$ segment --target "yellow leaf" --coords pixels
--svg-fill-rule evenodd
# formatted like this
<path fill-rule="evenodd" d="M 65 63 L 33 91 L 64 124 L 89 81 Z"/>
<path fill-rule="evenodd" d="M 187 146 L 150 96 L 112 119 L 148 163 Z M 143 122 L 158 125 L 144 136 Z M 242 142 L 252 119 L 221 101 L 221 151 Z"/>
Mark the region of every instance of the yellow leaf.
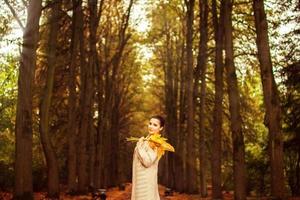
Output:
<path fill-rule="evenodd" d="M 166 142 L 167 139 L 163 137 L 162 138 L 160 134 L 153 134 L 155 135 L 151 135 L 149 139 L 149 141 L 156 143 L 158 147 L 165 151 L 168 151 L 175 152 L 175 151 L 174 147 L 170 144 Z"/>
<path fill-rule="evenodd" d="M 167 142 L 167 138 L 161 137 L 161 135 L 159 134 L 153 134 L 155 135 L 151 135 L 148 139 L 145 138 L 145 139 L 152 143 L 158 148 L 158 153 L 160 158 L 164 153 L 166 151 L 175 152 L 175 150 L 173 146 Z M 130 137 L 125 139 L 127 140 L 125 141 L 136 142 L 140 139 L 137 137 Z"/>

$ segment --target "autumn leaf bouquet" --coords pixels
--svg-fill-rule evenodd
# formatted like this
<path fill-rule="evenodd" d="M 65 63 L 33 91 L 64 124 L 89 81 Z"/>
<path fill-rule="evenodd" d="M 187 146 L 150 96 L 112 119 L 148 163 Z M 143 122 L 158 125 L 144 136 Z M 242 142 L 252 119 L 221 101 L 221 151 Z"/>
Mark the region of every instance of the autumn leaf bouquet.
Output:
<path fill-rule="evenodd" d="M 175 150 L 173 146 L 167 142 L 167 138 L 162 137 L 160 134 L 153 134 L 144 139 L 144 140 L 149 142 L 149 144 L 153 149 L 153 147 L 157 147 L 160 156 L 164 154 L 165 151 L 175 152 Z M 140 138 L 136 137 L 130 137 L 125 139 L 128 141 L 133 142 L 138 142 Z"/>

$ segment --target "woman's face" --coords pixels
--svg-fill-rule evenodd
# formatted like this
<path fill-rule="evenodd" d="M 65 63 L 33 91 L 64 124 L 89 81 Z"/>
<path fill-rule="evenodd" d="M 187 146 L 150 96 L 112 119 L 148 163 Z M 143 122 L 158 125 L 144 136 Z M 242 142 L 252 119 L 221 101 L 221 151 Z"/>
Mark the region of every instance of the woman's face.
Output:
<path fill-rule="evenodd" d="M 149 134 L 156 134 L 160 132 L 163 128 L 162 126 L 161 128 L 160 122 L 159 120 L 155 118 L 151 118 L 148 125 L 148 130 Z"/>

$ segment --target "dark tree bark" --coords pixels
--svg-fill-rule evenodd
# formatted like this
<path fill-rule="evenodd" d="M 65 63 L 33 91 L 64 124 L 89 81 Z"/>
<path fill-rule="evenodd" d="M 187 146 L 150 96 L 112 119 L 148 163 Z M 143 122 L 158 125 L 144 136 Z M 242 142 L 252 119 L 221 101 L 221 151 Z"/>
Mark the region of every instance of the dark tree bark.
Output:
<path fill-rule="evenodd" d="M 76 183 L 77 175 L 77 169 L 76 165 L 77 161 L 76 140 L 77 135 L 78 131 L 78 127 L 76 125 L 76 114 L 77 108 L 76 104 L 77 100 L 76 89 L 76 63 L 78 51 L 79 43 L 78 44 L 79 36 L 78 28 L 79 26 L 79 19 L 82 14 L 81 0 L 72 0 L 73 9 L 72 22 L 72 33 L 71 44 L 70 67 L 68 87 L 69 92 L 68 101 L 68 192 L 73 193 L 77 191 L 77 181 Z"/>
<path fill-rule="evenodd" d="M 28 12 L 27 21 L 24 31 L 22 49 L 20 60 L 20 64 L 18 82 L 18 94 L 17 107 L 16 122 L 15 133 L 16 137 L 15 156 L 15 175 L 14 198 L 19 199 L 33 199 L 32 176 L 32 111 L 33 81 L 36 62 L 36 50 L 39 38 L 39 21 L 41 14 L 42 2 L 39 0 L 30 0 L 27 9 Z"/>
<path fill-rule="evenodd" d="M 98 54 L 96 45 L 98 40 L 97 35 L 97 31 L 102 11 L 103 0 L 100 1 L 100 8 L 98 12 L 98 0 L 89 0 L 88 2 L 89 16 L 89 31 L 90 35 L 89 36 L 89 61 L 90 69 L 92 74 L 92 78 L 88 81 L 92 83 L 91 88 L 94 88 L 94 81 L 96 84 L 97 78 L 95 78 L 95 74 L 96 70 L 99 66 Z M 94 109 L 93 111 L 94 99 L 94 89 L 92 89 L 91 94 L 90 105 L 91 107 L 89 120 L 89 124 L 88 126 L 90 131 L 88 136 L 89 140 L 88 144 L 89 164 L 89 186 L 94 187 L 95 185 L 96 179 L 95 174 L 96 151 L 95 134 L 93 121 Z"/>
<path fill-rule="evenodd" d="M 47 166 L 48 193 L 49 198 L 59 198 L 59 174 L 58 163 L 55 151 L 49 134 L 50 112 L 49 112 L 51 105 L 54 78 L 56 62 L 55 61 L 56 55 L 57 39 L 59 28 L 60 13 L 61 1 L 58 2 L 54 3 L 52 9 L 51 7 L 50 25 L 49 40 L 47 50 L 47 70 L 45 87 L 43 90 L 43 94 L 41 98 L 40 113 L 40 125 L 39 123 L 41 141 L 46 160 Z"/>
<path fill-rule="evenodd" d="M 98 79 L 97 86 L 97 91 L 98 111 L 97 131 L 96 146 L 95 169 L 95 186 L 96 188 L 100 188 L 103 183 L 103 177 L 100 172 L 103 172 L 104 160 L 104 137 L 103 124 L 104 126 L 103 119 L 103 100 L 104 102 L 103 95 L 103 85 L 104 85 L 102 72 L 101 67 L 100 68 L 102 62 L 100 61 L 98 67 L 97 65 L 97 70 L 98 74 L 97 75 Z"/>
<path fill-rule="evenodd" d="M 193 47 L 193 28 L 194 12 L 194 8 L 195 0 L 184 0 L 187 8 L 186 25 L 187 32 L 186 33 L 186 49 L 187 71 L 186 76 L 187 81 L 186 85 L 187 99 L 187 170 L 187 192 L 192 193 L 197 193 L 198 192 L 196 181 L 197 177 L 195 165 L 195 161 L 196 161 L 195 157 L 194 134 L 194 110 L 193 79 L 194 81 L 193 72 L 193 55 L 192 51 Z"/>
<path fill-rule="evenodd" d="M 80 45 L 80 56 L 81 60 L 80 69 L 81 74 L 80 75 L 80 114 L 81 112 L 79 124 L 78 159 L 78 193 L 86 193 L 88 188 L 88 164 L 87 162 L 89 157 L 87 148 L 88 134 L 90 130 L 90 126 L 89 126 L 92 115 L 91 114 L 92 109 L 91 102 L 92 104 L 93 86 L 93 66 L 91 61 L 87 62 L 86 60 L 86 56 L 90 56 L 85 53 L 87 44 L 86 43 L 84 35 L 83 20 L 83 15 L 80 15 L 79 23 L 80 37 L 79 35 Z"/>
<path fill-rule="evenodd" d="M 165 22 L 164 31 L 166 40 L 165 41 L 165 50 L 162 55 L 163 59 L 164 72 L 165 94 L 165 103 L 166 123 L 165 130 L 168 140 L 171 144 L 175 145 L 177 128 L 177 93 L 178 85 L 176 88 L 176 68 L 179 68 L 176 65 L 176 61 L 174 62 L 176 54 L 176 49 L 174 49 L 174 42 L 175 44 L 174 38 L 176 37 L 172 31 L 168 21 Z M 164 177 L 164 184 L 170 188 L 174 188 L 175 184 L 175 165 L 174 154 L 167 154 L 164 156 L 165 161 L 166 169 L 163 173 Z M 173 34 L 173 37 L 170 35 Z"/>
<path fill-rule="evenodd" d="M 98 107 L 97 105 L 98 114 L 96 141 L 95 152 L 96 150 L 95 157 L 95 171 L 94 184 L 95 188 L 100 188 L 101 184 L 102 183 L 103 183 L 101 175 L 102 169 L 104 165 L 104 160 L 103 156 L 104 144 L 103 121 L 102 123 L 103 117 L 103 68 L 102 63 L 100 59 L 97 59 L 96 69 L 95 73 L 96 79 L 97 101 Z M 104 0 L 101 0 L 100 3 L 98 14 L 98 20 L 96 20 L 100 23 L 101 18 L 103 9 Z"/>
<path fill-rule="evenodd" d="M 196 74 L 195 83 L 195 87 L 198 87 L 198 81 L 200 77 L 201 82 L 200 91 L 200 95 L 199 126 L 200 131 L 199 132 L 199 149 L 200 171 L 200 181 L 199 179 L 200 187 L 200 191 L 201 197 L 207 197 L 207 184 L 206 179 L 207 175 L 207 164 L 205 142 L 206 138 L 205 137 L 205 119 L 206 85 L 206 80 L 207 58 L 207 53 L 208 31 L 208 0 L 200 1 L 199 0 L 200 20 L 199 18 L 200 24 L 199 28 L 200 32 L 199 51 L 197 62 Z M 198 89 L 195 89 L 195 96 L 197 96 Z"/>
<path fill-rule="evenodd" d="M 264 7 L 264 1 L 260 0 L 253 0 L 253 6 L 256 32 L 257 36 L 256 41 L 258 53 L 258 58 L 260 63 L 261 77 L 263 89 L 264 99 L 264 104 L 266 109 L 265 118 L 265 124 L 268 128 L 269 132 L 269 150 L 271 170 L 271 195 L 278 199 L 283 199 L 285 196 L 285 190 L 283 164 L 283 142 L 281 130 L 281 110 L 280 103 L 277 86 L 274 77 L 269 45 L 267 20 Z"/>
<path fill-rule="evenodd" d="M 183 41 L 180 47 L 180 54 L 178 54 L 178 59 L 179 57 L 178 64 L 179 62 L 178 70 L 178 74 L 177 76 L 180 81 L 180 85 L 178 86 L 179 100 L 179 105 L 178 124 L 177 126 L 178 132 L 176 140 L 176 149 L 175 153 L 176 169 L 176 176 L 177 178 L 175 184 L 175 189 L 180 192 L 182 192 L 185 190 L 186 184 L 184 184 L 186 179 L 185 166 L 185 159 L 186 157 L 184 145 L 185 141 L 185 130 L 184 125 L 186 117 L 185 118 L 186 99 L 185 88 L 186 80 L 184 75 L 186 74 L 185 71 L 185 64 L 184 62 L 185 46 Z M 184 33 L 181 35 L 185 35 Z"/>
<path fill-rule="evenodd" d="M 212 147 L 211 167 L 212 169 L 212 199 L 222 199 L 221 176 L 221 155 L 222 151 L 221 146 L 221 141 L 222 125 L 223 121 L 222 117 L 223 113 L 223 108 L 222 104 L 223 100 L 223 75 L 224 67 L 222 54 L 223 44 L 223 14 L 224 0 L 221 0 L 220 16 L 218 17 L 217 13 L 217 9 L 216 0 L 213 0 L 212 3 L 213 21 L 214 27 L 215 53 L 215 98 L 213 120 Z"/>
<path fill-rule="evenodd" d="M 232 0 L 225 0 L 224 24 L 225 30 L 225 51 L 226 55 L 225 60 L 225 66 L 227 73 L 227 84 L 229 99 L 229 103 L 230 119 L 232 136 L 233 148 L 233 163 L 234 185 L 234 196 L 235 200 L 246 200 L 246 178 L 245 157 L 245 153 L 244 138 L 242 130 L 242 119 L 240 113 L 240 102 L 237 78 L 236 73 L 236 69 L 234 63 L 233 39 L 232 14 L 232 7 L 233 5 Z"/>

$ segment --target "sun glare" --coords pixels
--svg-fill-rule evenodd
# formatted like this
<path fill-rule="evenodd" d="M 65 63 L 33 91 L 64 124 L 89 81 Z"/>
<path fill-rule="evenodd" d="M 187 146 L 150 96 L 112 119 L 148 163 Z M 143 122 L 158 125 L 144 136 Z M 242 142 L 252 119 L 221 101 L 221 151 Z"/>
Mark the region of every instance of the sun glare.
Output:
<path fill-rule="evenodd" d="M 147 10 L 150 5 L 148 4 L 150 3 L 146 1 L 148 0 L 139 0 L 134 4 L 132 12 L 131 21 L 132 25 L 135 27 L 138 32 L 143 33 L 147 32 L 150 28 L 150 22 L 147 17 Z"/>
<path fill-rule="evenodd" d="M 13 28 L 10 34 L 4 36 L 1 42 L 0 43 L 0 54 L 6 54 L 8 53 L 13 54 L 17 54 L 19 53 L 18 49 L 19 51 L 20 46 L 17 41 L 21 41 L 23 35 L 23 31 L 20 27 L 16 25 L 15 28 Z"/>
<path fill-rule="evenodd" d="M 132 26 L 142 37 L 145 36 L 150 29 L 151 23 L 149 20 L 147 16 L 150 9 L 153 5 L 151 4 L 146 0 L 137 0 L 133 6 L 132 11 L 130 22 Z M 153 51 L 150 47 L 146 45 L 141 43 L 137 43 L 136 45 L 138 49 L 139 55 L 139 60 L 144 64 L 149 61 L 153 55 Z"/>

